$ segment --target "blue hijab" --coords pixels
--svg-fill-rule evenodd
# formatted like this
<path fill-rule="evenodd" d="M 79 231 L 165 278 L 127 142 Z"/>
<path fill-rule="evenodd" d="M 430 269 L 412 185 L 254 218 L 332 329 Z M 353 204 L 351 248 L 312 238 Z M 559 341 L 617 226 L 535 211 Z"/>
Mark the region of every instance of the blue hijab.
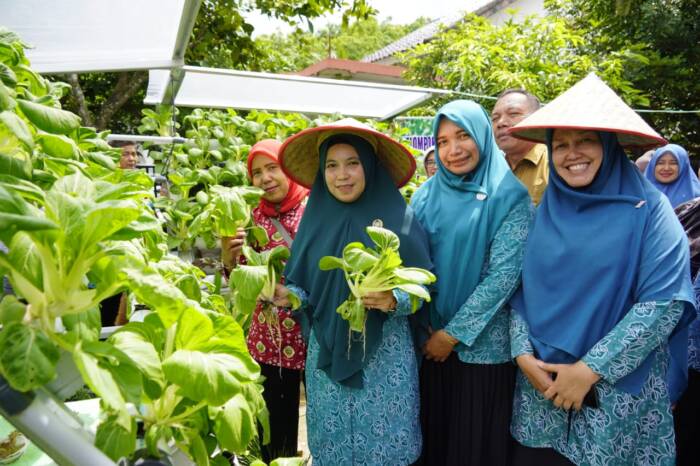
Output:
<path fill-rule="evenodd" d="M 570 188 L 557 173 L 552 164 L 552 130 L 547 131 L 550 171 L 549 185 L 538 208 L 525 250 L 522 287 L 511 301 L 513 308 L 523 316 L 530 328 L 530 337 L 538 357 L 549 363 L 573 363 L 579 360 L 620 322 L 635 303 L 665 300 L 682 300 L 688 303 L 684 320 L 676 328 L 671 344 L 673 359 L 679 363 L 684 359 L 678 341 L 694 304 L 690 278 L 688 244 L 683 230 L 666 198 L 648 182 L 628 159 L 614 133 L 598 132 L 603 148 L 603 159 L 599 170 L 591 184 L 581 189 Z M 649 373 L 652 361 L 649 356 L 639 367 L 616 383 L 617 387 L 629 393 L 638 394 Z"/>
<path fill-rule="evenodd" d="M 438 167 L 437 173 L 419 188 L 412 198 L 412 205 L 420 222 L 428 233 L 437 281 L 435 285 L 436 294 L 431 302 L 431 324 L 434 329 L 444 328 L 473 292 L 479 282 L 483 263 L 487 261 L 490 245 L 496 232 L 512 208 L 520 202 L 528 202 L 528 192 L 510 170 L 503 154 L 496 144 L 488 114 L 479 104 L 466 100 L 456 100 L 445 105 L 438 111 L 433 124 L 433 130 L 436 141 L 441 120 L 446 117 L 467 132 L 478 146 L 479 160 L 477 167 L 466 176 L 455 175 L 442 164 L 437 146 L 435 159 Z"/>
<path fill-rule="evenodd" d="M 305 211 L 296 234 L 291 256 L 285 268 L 286 282 L 299 286 L 309 293 L 309 304 L 305 316 L 313 330 L 320 347 L 317 367 L 325 372 L 330 379 L 350 387 L 362 387 L 363 369 L 381 342 L 383 324 L 387 317 L 386 313 L 375 310 L 368 311 L 364 339 L 358 334 L 349 332 L 349 324 L 335 310 L 350 294 L 342 270 L 321 271 L 318 264 L 322 257 L 329 255 L 339 257 L 347 243 L 355 241 L 374 247 L 365 229 L 377 220 L 400 237 L 400 256 L 405 266 L 432 269 L 425 232 L 413 218 L 413 212 L 407 205 L 387 171 L 376 156 L 373 147 L 364 139 L 356 135 L 340 134 L 331 137 L 322 143 L 319 149 L 320 160 L 319 169 L 310 193 Z M 328 148 L 339 143 L 350 144 L 358 152 L 365 176 L 365 190 L 356 201 L 349 203 L 340 202 L 328 191 L 325 181 L 324 170 Z M 421 314 L 410 316 L 410 321 L 419 321 Z"/>
<path fill-rule="evenodd" d="M 681 146 L 674 144 L 669 144 L 657 149 L 654 153 L 645 171 L 645 176 L 655 187 L 666 195 L 674 208 L 683 203 L 700 196 L 700 181 L 693 170 L 686 150 Z M 660 158 L 668 152 L 677 160 L 679 168 L 679 174 L 677 179 L 670 183 L 662 183 L 657 180 L 655 176 L 655 168 Z"/>

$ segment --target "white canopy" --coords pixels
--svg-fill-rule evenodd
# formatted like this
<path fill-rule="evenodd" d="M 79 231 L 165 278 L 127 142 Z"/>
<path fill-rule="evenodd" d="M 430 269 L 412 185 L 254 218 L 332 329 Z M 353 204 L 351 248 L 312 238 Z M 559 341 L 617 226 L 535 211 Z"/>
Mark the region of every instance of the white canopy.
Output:
<path fill-rule="evenodd" d="M 427 88 L 305 77 L 298 76 L 185 66 L 183 67 L 184 77 L 174 100 L 175 106 L 217 108 L 260 109 L 317 114 L 328 114 L 339 113 L 343 115 L 387 119 L 423 102 L 437 94 L 446 94 L 450 91 Z M 171 103 L 167 97 L 171 74 L 164 70 L 150 70 L 149 83 L 145 104 Z"/>
<path fill-rule="evenodd" d="M 32 49 L 26 50 L 33 69 L 41 73 L 55 73 L 170 68 L 182 65 L 185 48 L 202 0 L 1 0 L 0 5 L 0 25 L 18 34 Z"/>

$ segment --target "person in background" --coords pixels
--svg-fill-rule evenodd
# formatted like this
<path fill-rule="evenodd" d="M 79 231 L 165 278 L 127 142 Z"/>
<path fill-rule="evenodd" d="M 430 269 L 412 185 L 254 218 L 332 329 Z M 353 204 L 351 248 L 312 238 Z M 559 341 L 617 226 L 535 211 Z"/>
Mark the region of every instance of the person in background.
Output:
<path fill-rule="evenodd" d="M 285 271 L 288 288 L 278 287 L 279 304 L 283 305 L 291 289 L 304 303 L 299 311 L 310 325 L 306 372 L 308 440 L 314 466 L 399 466 L 412 464 L 419 456 L 422 444 L 419 420 L 418 360 L 411 325 L 422 313 L 413 314 L 408 293 L 398 290 L 367 292 L 361 299 L 367 310 L 364 332 L 354 332 L 336 310 L 350 296 L 346 278 L 341 270 L 322 271 L 318 261 L 325 256 L 341 256 L 345 247 L 352 242 L 360 242 L 369 247 L 374 246 L 365 229 L 370 226 L 380 226 L 394 232 L 399 238 L 399 253 L 404 266 L 431 269 L 427 238 L 398 189 L 410 179 L 415 170 L 415 159 L 403 145 L 355 120 L 345 119 L 334 123 L 305 130 L 286 140 L 279 156 L 285 172 L 298 182 L 311 188 L 306 211 L 298 230 L 297 238 Z"/>
<path fill-rule="evenodd" d="M 677 457 L 676 466 L 689 466 L 697 463 L 700 453 L 700 445 L 698 441 L 700 437 L 700 312 L 689 327 L 688 344 L 688 380 L 687 387 L 678 401 L 673 411 L 676 440 Z M 689 240 L 690 250 L 691 277 L 694 277 L 694 288 L 696 299 L 700 303 L 700 197 L 679 205 L 675 210 Z"/>
<path fill-rule="evenodd" d="M 132 141 L 114 141 L 109 144 L 113 147 L 121 149 L 121 155 L 119 161 L 119 168 L 124 169 L 135 169 L 139 159 L 139 154 L 137 148 L 137 143 Z"/>
<path fill-rule="evenodd" d="M 654 150 L 650 150 L 646 152 L 641 156 L 635 160 L 635 164 L 642 174 L 643 173 L 644 173 L 650 161 L 653 154 L 654 154 Z"/>
<path fill-rule="evenodd" d="M 683 375 L 681 367 L 687 365 L 687 325 L 695 312 L 687 239 L 666 198 L 648 182 L 629 159 L 622 146 L 652 146 L 664 140 L 593 73 L 512 129 L 513 133 L 546 142 L 551 170 L 548 186 L 528 237 L 522 269 L 522 287 L 511 300 L 511 352 L 519 367 L 511 431 L 517 443 L 513 466 L 549 465 L 673 465 L 675 452 L 671 404 L 675 401 L 667 380 Z"/>
<path fill-rule="evenodd" d="M 438 111 L 433 126 L 436 143 L 437 173 L 420 187 L 411 200 L 416 217 L 428 234 L 432 259 L 437 277 L 433 298 L 429 304 L 431 335 L 423 347 L 424 357 L 420 373 L 421 395 L 421 417 L 424 439 L 424 446 L 420 464 L 425 466 L 508 465 L 512 441 L 509 433 L 516 367 L 511 363 L 508 330 L 510 310 L 508 300 L 519 284 L 522 256 L 533 209 L 527 190 L 511 171 L 495 141 L 488 114 L 479 104 L 467 100 L 456 100 L 445 105 Z"/>
<path fill-rule="evenodd" d="M 269 445 L 261 445 L 263 459 L 266 463 L 278 457 L 293 457 L 297 455 L 300 385 L 306 354 L 306 346 L 303 340 L 300 325 L 295 320 L 288 309 L 278 309 L 270 313 L 263 312 L 263 305 L 259 303 L 253 314 L 247 337 L 248 350 L 261 367 L 261 374 L 265 377 L 263 395 L 270 414 L 270 427 L 271 439 Z M 247 160 L 248 177 L 253 185 L 264 190 L 260 205 L 253 210 L 253 222 L 266 230 L 270 241 L 261 250 L 270 250 L 281 245 L 291 248 L 303 214 L 308 191 L 287 177 L 281 169 L 277 158 L 282 143 L 271 139 L 265 139 L 256 143 L 250 150 Z M 245 230 L 240 228 L 236 237 L 222 237 L 222 249 L 225 266 L 230 270 L 241 261 L 241 253 L 246 237 Z"/>
<path fill-rule="evenodd" d="M 491 114 L 491 120 L 497 145 L 504 153 L 509 166 L 516 176 L 526 187 L 534 204 L 539 204 L 547 184 L 549 173 L 549 166 L 547 161 L 546 148 L 543 144 L 538 144 L 511 136 L 507 130 L 512 127 L 540 108 L 540 102 L 535 96 L 523 89 L 507 89 L 500 94 Z"/>
<path fill-rule="evenodd" d="M 674 208 L 685 202 L 700 196 L 700 181 L 691 166 L 687 151 L 681 146 L 674 144 L 668 144 L 655 150 L 644 173 L 647 179 L 658 189 L 667 196 Z"/>
<path fill-rule="evenodd" d="M 432 177 L 437 171 L 437 165 L 435 159 L 435 147 L 431 145 L 431 147 L 427 149 L 424 153 L 423 165 L 427 178 Z"/>

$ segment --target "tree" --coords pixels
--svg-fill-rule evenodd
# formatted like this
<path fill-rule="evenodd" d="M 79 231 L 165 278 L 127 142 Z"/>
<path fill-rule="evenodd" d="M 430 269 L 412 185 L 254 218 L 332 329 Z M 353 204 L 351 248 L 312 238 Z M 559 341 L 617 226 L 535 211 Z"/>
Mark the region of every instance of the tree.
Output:
<path fill-rule="evenodd" d="M 250 69 L 273 72 L 289 72 L 301 70 L 327 57 L 355 60 L 360 60 L 365 56 L 395 41 L 427 23 L 428 19 L 420 18 L 407 25 L 399 25 L 391 24 L 389 19 L 380 22 L 372 17 L 355 22 L 346 28 L 341 25 L 330 25 L 316 32 L 296 31 L 291 34 L 276 33 L 259 37 L 255 40 L 258 49 L 265 52 L 259 62 Z"/>
<path fill-rule="evenodd" d="M 697 0 L 549 0 L 545 3 L 552 13 L 563 17 L 589 41 L 598 53 L 605 53 L 632 45 L 645 48 L 648 61 L 644 66 L 627 70 L 626 76 L 634 86 L 649 96 L 649 109 L 700 109 L 700 23 L 700 11 Z M 644 115 L 656 129 L 669 139 L 686 146 L 690 153 L 700 153 L 700 112 L 690 113 L 652 113 Z"/>
<path fill-rule="evenodd" d="M 582 32 L 572 28 L 566 19 L 552 16 L 526 18 L 520 23 L 512 19 L 500 26 L 492 25 L 487 19 L 471 14 L 453 29 L 444 30 L 433 39 L 404 54 L 402 59 L 409 67 L 407 78 L 415 84 L 448 89 L 461 93 L 495 96 L 505 89 L 513 87 L 526 88 L 544 101 L 551 100 L 593 70 L 612 87 L 618 91 L 629 104 L 645 105 L 649 102 L 646 95 L 636 89 L 626 77 L 626 69 L 638 67 L 646 62 L 643 48 L 627 46 L 613 52 L 601 53 L 591 46 Z M 480 99 L 485 106 L 491 107 L 493 99 Z M 442 103 L 434 101 L 431 110 Z"/>
<path fill-rule="evenodd" d="M 243 13 L 256 9 L 272 17 L 284 20 L 291 24 L 302 22 L 343 7 L 343 23 L 347 25 L 351 18 L 366 18 L 375 13 L 366 0 L 284 0 L 203 0 L 185 56 L 185 63 L 203 66 L 244 69 L 260 61 L 264 55 L 251 37 L 254 27 L 245 20 Z M 73 74 L 65 77 L 71 83 L 72 91 L 64 106 L 81 116 L 85 124 L 101 129 L 133 132 L 138 125 L 147 75 L 143 70 L 134 72 Z"/>

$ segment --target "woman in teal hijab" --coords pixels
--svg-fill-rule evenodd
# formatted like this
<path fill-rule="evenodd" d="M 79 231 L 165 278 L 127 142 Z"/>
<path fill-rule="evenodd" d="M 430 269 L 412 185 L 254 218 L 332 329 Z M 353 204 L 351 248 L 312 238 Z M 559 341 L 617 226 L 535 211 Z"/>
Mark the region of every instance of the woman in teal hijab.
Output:
<path fill-rule="evenodd" d="M 396 187 L 415 170 L 415 161 L 399 144 L 369 129 L 345 132 L 327 127 L 301 133 L 282 147 L 282 166 L 291 177 L 301 182 L 300 173 L 308 163 L 311 151 L 303 151 L 305 138 L 315 143 L 319 162 L 306 209 L 297 233 L 293 251 L 285 271 L 287 286 L 302 298 L 305 317 L 310 328 L 306 373 L 308 439 L 314 465 L 410 465 L 419 457 L 421 446 L 417 358 L 410 323 L 411 306 L 407 295 L 399 290 L 369 295 L 363 300 L 368 310 L 364 335 L 352 331 L 335 310 L 350 294 L 342 270 L 320 271 L 318 264 L 323 255 L 341 256 L 343 248 L 350 242 L 357 241 L 373 246 L 365 230 L 369 225 L 382 226 L 396 233 L 400 240 L 400 255 L 405 265 L 431 269 L 426 236 Z M 397 165 L 404 166 L 403 174 L 397 175 Z M 281 298 L 288 292 L 280 287 L 278 293 Z"/>
<path fill-rule="evenodd" d="M 510 361 L 508 300 L 519 284 L 523 250 L 532 213 L 531 202 L 526 189 L 511 172 L 502 152 L 497 147 L 488 115 L 480 105 L 470 101 L 460 100 L 448 103 L 440 109 L 434 120 L 438 172 L 414 194 L 412 203 L 419 221 L 428 233 L 437 282 L 430 308 L 431 337 L 423 347 L 424 359 L 421 369 L 421 416 L 424 438 L 422 465 L 508 465 L 510 440 L 509 429 L 514 383 L 515 369 Z"/>

